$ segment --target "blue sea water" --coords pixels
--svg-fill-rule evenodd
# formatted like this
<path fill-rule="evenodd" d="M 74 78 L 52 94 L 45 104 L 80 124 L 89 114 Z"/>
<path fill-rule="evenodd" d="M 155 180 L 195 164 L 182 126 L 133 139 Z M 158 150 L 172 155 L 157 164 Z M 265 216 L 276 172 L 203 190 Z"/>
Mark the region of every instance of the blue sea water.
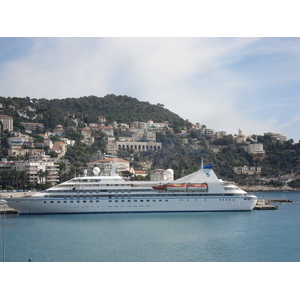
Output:
<path fill-rule="evenodd" d="M 259 198 L 272 199 L 280 199 L 284 198 L 296 201 L 292 203 L 272 203 L 277 206 L 279 210 L 256 210 L 249 212 L 207 212 L 185 213 L 130 213 L 108 214 L 54 215 L 43 215 L 5 216 L 5 262 L 26 262 L 30 259 L 34 262 L 300 262 L 300 192 L 261 192 L 256 194 Z M 1 216 L 0 235 L 2 240 L 3 224 L 3 216 Z M 1 242 L 0 253 L 2 259 L 3 247 Z"/>

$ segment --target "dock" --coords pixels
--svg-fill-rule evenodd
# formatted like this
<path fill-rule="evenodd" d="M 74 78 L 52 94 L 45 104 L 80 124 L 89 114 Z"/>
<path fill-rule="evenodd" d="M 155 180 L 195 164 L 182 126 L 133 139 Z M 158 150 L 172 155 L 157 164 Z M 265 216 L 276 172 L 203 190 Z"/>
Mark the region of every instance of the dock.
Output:
<path fill-rule="evenodd" d="M 258 204 L 252 209 L 255 210 L 277 210 L 278 208 L 277 206 L 266 204 Z"/>
<path fill-rule="evenodd" d="M 286 199 L 258 199 L 257 203 L 254 208 L 254 210 L 277 210 L 278 208 L 278 207 L 274 205 L 270 205 L 269 203 L 273 202 L 277 202 L 292 203 L 293 201 Z"/>
<path fill-rule="evenodd" d="M 265 201 L 269 203 L 270 202 L 285 203 L 293 203 L 294 201 L 287 199 L 266 199 Z"/>
<path fill-rule="evenodd" d="M 5 206 L 0 204 L 0 216 L 2 213 L 3 215 L 5 210 L 5 214 L 18 214 L 18 212 L 14 209 L 10 207 L 6 204 L 5 205 Z"/>
<path fill-rule="evenodd" d="M 5 193 L 0 193 L 0 200 L 3 199 L 14 197 L 23 197 L 28 196 L 33 194 L 35 192 L 7 192 Z M 6 204 L 5 207 L 5 214 L 18 214 L 18 212 L 12 208 L 10 207 Z M 0 203 L 0 215 L 4 214 L 4 205 Z"/>

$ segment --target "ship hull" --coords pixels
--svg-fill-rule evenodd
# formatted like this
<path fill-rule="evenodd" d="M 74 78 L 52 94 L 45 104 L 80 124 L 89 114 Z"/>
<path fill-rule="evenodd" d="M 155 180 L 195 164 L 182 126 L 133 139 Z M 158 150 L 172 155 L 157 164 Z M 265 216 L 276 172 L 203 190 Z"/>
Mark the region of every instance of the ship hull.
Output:
<path fill-rule="evenodd" d="M 61 214 L 92 213 L 108 213 L 141 212 L 189 212 L 212 211 L 251 211 L 254 207 L 256 203 L 256 197 L 208 197 L 191 197 L 189 198 L 177 197 L 166 199 L 128 199 L 112 200 L 108 199 L 94 200 L 84 199 L 68 200 L 56 198 L 55 199 L 29 198 L 25 199 L 17 198 L 12 198 L 8 199 L 8 205 L 16 210 L 20 214 Z"/>

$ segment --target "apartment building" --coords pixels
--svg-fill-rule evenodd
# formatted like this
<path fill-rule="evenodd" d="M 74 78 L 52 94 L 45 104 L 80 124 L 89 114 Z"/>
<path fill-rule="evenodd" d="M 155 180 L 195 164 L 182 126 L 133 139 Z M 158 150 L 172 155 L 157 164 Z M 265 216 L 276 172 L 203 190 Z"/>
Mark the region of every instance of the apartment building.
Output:
<path fill-rule="evenodd" d="M 37 128 L 42 131 L 44 130 L 44 124 L 42 123 L 29 123 L 21 122 L 21 126 L 22 125 L 24 126 L 26 130 L 31 131 L 36 130 Z"/>
<path fill-rule="evenodd" d="M 236 174 L 245 174 L 249 175 L 260 174 L 261 172 L 261 168 L 259 165 L 258 167 L 252 166 L 249 167 L 245 165 L 243 166 L 234 167 L 233 169 Z"/>
<path fill-rule="evenodd" d="M 0 115 L 0 122 L 2 122 L 3 126 L 3 130 L 13 131 L 13 118 L 9 116 L 5 115 Z"/>
<path fill-rule="evenodd" d="M 54 184 L 55 184 L 59 182 L 59 166 L 55 164 L 55 161 L 46 161 L 40 160 L 38 161 L 23 161 L 15 162 L 15 169 L 18 171 L 23 171 L 26 173 L 28 181 L 33 184 L 49 183 Z"/>

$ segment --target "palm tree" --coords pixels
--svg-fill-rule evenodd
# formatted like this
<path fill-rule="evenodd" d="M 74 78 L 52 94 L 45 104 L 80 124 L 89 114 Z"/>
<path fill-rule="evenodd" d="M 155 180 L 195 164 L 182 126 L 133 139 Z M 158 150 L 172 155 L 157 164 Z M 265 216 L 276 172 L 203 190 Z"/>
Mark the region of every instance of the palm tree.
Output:
<path fill-rule="evenodd" d="M 41 168 L 37 173 L 37 174 L 39 178 L 39 183 L 43 183 L 43 180 L 46 175 L 46 174 Z"/>

